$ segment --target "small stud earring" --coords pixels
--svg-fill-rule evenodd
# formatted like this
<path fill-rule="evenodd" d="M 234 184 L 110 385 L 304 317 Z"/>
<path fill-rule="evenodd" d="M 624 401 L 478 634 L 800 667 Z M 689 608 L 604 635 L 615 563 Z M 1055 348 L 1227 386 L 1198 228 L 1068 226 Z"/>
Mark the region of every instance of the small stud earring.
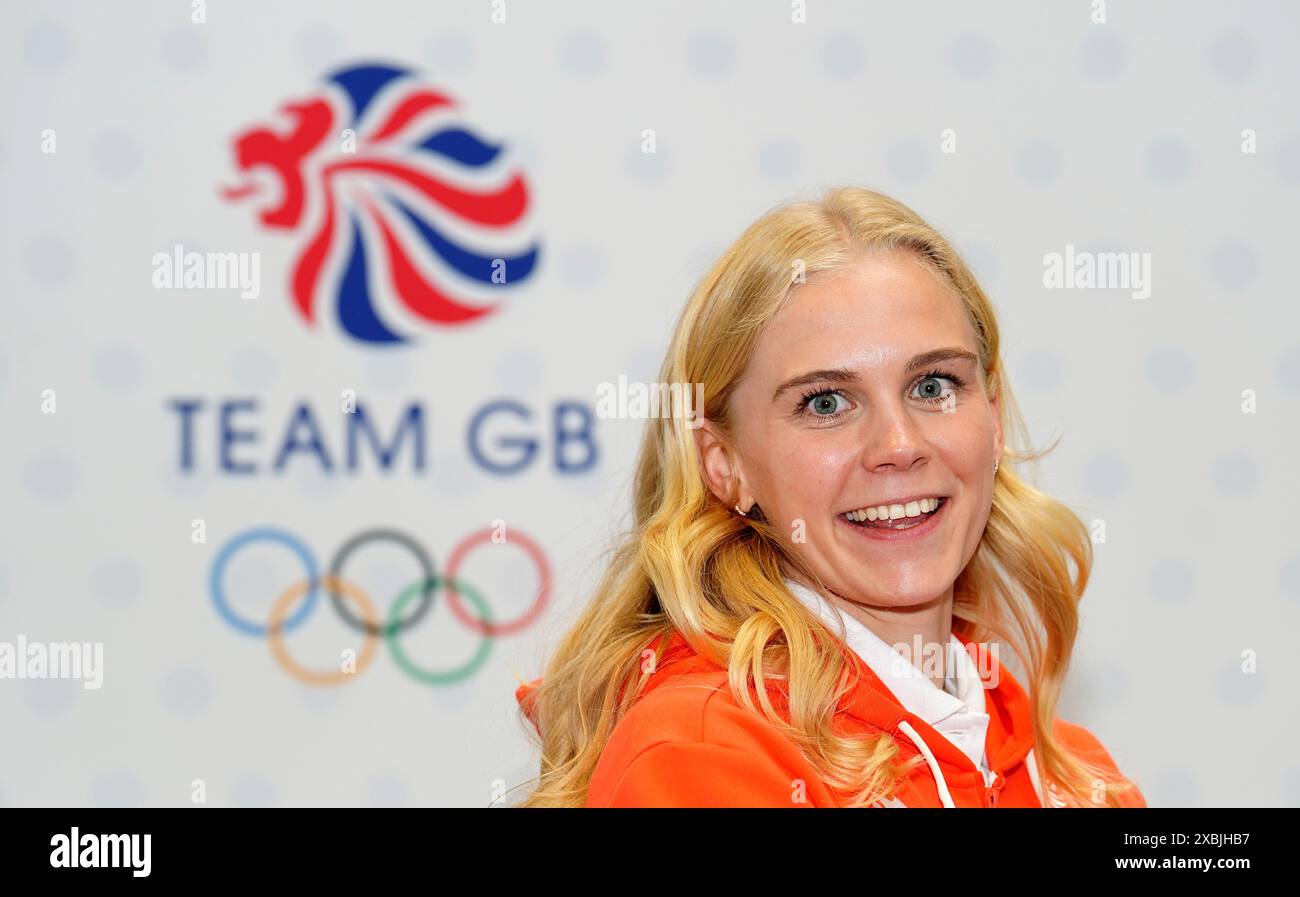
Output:
<path fill-rule="evenodd" d="M 996 476 L 998 471 L 1000 462 L 998 458 L 994 460 L 993 471 Z"/>

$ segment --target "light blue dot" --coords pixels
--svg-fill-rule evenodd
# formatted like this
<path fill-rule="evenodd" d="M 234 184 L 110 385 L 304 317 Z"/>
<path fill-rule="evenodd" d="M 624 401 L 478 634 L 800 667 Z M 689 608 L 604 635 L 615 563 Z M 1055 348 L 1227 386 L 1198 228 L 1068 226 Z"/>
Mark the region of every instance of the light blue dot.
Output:
<path fill-rule="evenodd" d="M 204 255 L 208 250 L 204 243 L 200 240 L 189 238 L 191 239 L 178 239 L 164 244 L 159 247 L 160 251 L 171 254 L 176 246 L 180 246 L 185 254 L 194 253 Z"/>
<path fill-rule="evenodd" d="M 337 32 L 332 28 L 320 22 L 314 22 L 305 26 L 299 33 L 295 41 L 296 50 L 298 57 L 308 69 L 314 72 L 321 72 L 332 66 L 342 53 L 342 42 Z"/>
<path fill-rule="evenodd" d="M 52 285 L 67 282 L 75 274 L 77 266 L 76 254 L 71 244 L 64 238 L 57 236 L 41 236 L 29 243 L 26 252 L 27 269 L 34 280 L 40 283 Z"/>
<path fill-rule="evenodd" d="M 702 77 L 713 79 L 722 77 L 730 72 L 734 66 L 736 54 L 735 44 L 729 36 L 719 32 L 698 32 L 688 40 L 686 53 L 689 66 L 694 72 Z"/>
<path fill-rule="evenodd" d="M 319 500 L 333 498 L 339 495 L 344 487 L 341 478 L 330 474 L 323 471 L 318 463 L 314 462 L 310 465 L 304 464 L 295 475 L 295 479 L 302 494 L 309 498 Z"/>
<path fill-rule="evenodd" d="M 562 40 L 559 47 L 559 63 L 562 70 L 578 78 L 590 78 L 604 71 L 606 63 L 606 51 L 602 40 L 595 34 L 589 31 L 580 31 L 568 34 Z"/>
<path fill-rule="evenodd" d="M 481 475 L 479 470 L 462 459 L 461 454 L 448 452 L 436 458 L 432 476 L 440 495 L 444 500 L 455 501 L 468 499 L 479 491 L 481 486 Z M 505 455 L 499 461 L 508 464 L 515 460 L 514 456 Z"/>
<path fill-rule="evenodd" d="M 1282 142 L 1277 155 L 1277 165 L 1279 176 L 1292 181 L 1300 181 L 1300 138 L 1291 137 Z"/>
<path fill-rule="evenodd" d="M 211 488 L 212 482 L 211 475 L 201 470 L 202 464 L 202 456 L 200 455 L 195 465 L 196 469 L 189 472 L 182 471 L 177 461 L 177 467 L 164 474 L 163 481 L 172 492 L 187 498 L 194 498 L 205 493 Z"/>
<path fill-rule="evenodd" d="M 1021 355 L 1018 362 L 1015 383 L 1015 388 L 1031 392 L 1054 393 L 1061 389 L 1065 380 L 1065 362 L 1061 353 L 1054 349 L 1041 348 L 1028 350 Z"/>
<path fill-rule="evenodd" d="M 1254 251 L 1247 245 L 1239 241 L 1225 240 L 1217 245 L 1211 252 L 1209 262 L 1211 274 L 1216 282 L 1225 287 L 1232 288 L 1239 288 L 1249 285 L 1256 278 L 1257 264 Z"/>
<path fill-rule="evenodd" d="M 904 185 L 914 185 L 921 181 L 929 171 L 930 158 L 925 145 L 918 138 L 907 138 L 893 144 L 886 150 L 884 164 L 885 170 L 892 179 Z"/>
<path fill-rule="evenodd" d="M 1040 138 L 1030 138 L 1023 143 L 1016 154 L 1014 162 L 1014 171 L 1019 178 L 1031 186 L 1041 188 L 1051 185 L 1061 177 L 1064 169 L 1064 161 L 1062 152 L 1054 142 Z"/>
<path fill-rule="evenodd" d="M 1280 584 L 1284 594 L 1293 600 L 1300 601 L 1300 554 L 1285 562 L 1280 571 Z"/>
<path fill-rule="evenodd" d="M 1086 492 L 1093 497 L 1102 499 L 1115 497 L 1125 490 L 1128 478 L 1126 465 L 1119 458 L 1112 456 L 1097 456 L 1084 465 L 1082 478 Z"/>
<path fill-rule="evenodd" d="M 527 393 L 538 388 L 544 377 L 541 362 L 535 353 L 530 350 L 508 352 L 498 359 L 496 367 L 496 380 L 499 387 L 509 393 Z"/>
<path fill-rule="evenodd" d="M 125 771 L 118 771 L 101 775 L 92 782 L 90 789 L 90 803 L 94 806 L 104 808 L 139 807 L 144 803 L 144 786 L 135 774 Z"/>
<path fill-rule="evenodd" d="M 373 553 L 361 557 L 355 567 L 348 570 L 350 576 L 364 588 L 370 596 L 397 596 L 405 589 L 421 580 L 421 570 L 411 557 L 401 557 L 402 551 L 394 546 L 376 546 Z"/>
<path fill-rule="evenodd" d="M 632 178 L 646 184 L 654 184 L 663 181 L 670 169 L 670 163 L 662 146 L 656 145 L 655 152 L 642 152 L 639 142 L 636 147 L 629 154 L 627 162 L 627 171 Z"/>
<path fill-rule="evenodd" d="M 100 175 L 109 180 L 124 180 L 135 174 L 141 167 L 143 154 L 135 138 L 125 132 L 117 131 L 107 131 L 97 135 L 92 142 L 91 153 L 95 167 Z"/>
<path fill-rule="evenodd" d="M 1193 166 L 1191 149 L 1184 139 L 1173 136 L 1163 136 L 1149 142 L 1143 154 L 1143 167 L 1145 175 L 1150 182 L 1163 186 L 1176 186 L 1184 183 L 1188 178 Z"/>
<path fill-rule="evenodd" d="M 483 701 L 491 699 L 490 695 L 483 693 L 482 680 L 468 679 L 441 688 L 429 690 L 428 694 L 429 702 L 440 716 L 462 717 L 474 712 L 475 707 L 482 706 Z M 524 582 L 532 582 L 530 578 Z"/>
<path fill-rule="evenodd" d="M 128 345 L 116 345 L 101 348 L 95 356 L 94 367 L 96 377 L 101 384 L 111 390 L 123 392 L 128 392 L 138 387 L 143 377 L 143 363 L 137 350 Z"/>
<path fill-rule="evenodd" d="M 530 173 L 537 173 L 543 168 L 544 158 L 537 142 L 523 135 L 516 135 L 503 144 L 522 168 Z"/>
<path fill-rule="evenodd" d="M 643 345 L 624 347 L 622 358 L 626 360 L 622 363 L 622 368 L 627 371 L 629 378 L 638 382 L 655 382 L 659 380 L 660 368 L 663 360 L 659 353 Z"/>
<path fill-rule="evenodd" d="M 949 66 L 958 77 L 967 80 L 980 80 L 988 78 L 994 71 L 997 58 L 996 48 L 992 40 L 984 34 L 966 32 L 955 37 L 948 47 L 947 56 Z"/>
<path fill-rule="evenodd" d="M 440 80 L 453 79 L 464 75 L 471 67 L 474 57 L 473 47 L 463 35 L 452 32 L 444 32 L 434 36 L 431 42 L 429 71 L 431 76 Z"/>
<path fill-rule="evenodd" d="M 315 712 L 323 712 L 337 713 L 340 707 L 346 706 L 346 691 L 342 688 L 317 688 L 304 685 L 298 692 L 300 700 L 306 707 Z"/>
<path fill-rule="evenodd" d="M 173 70 L 184 72 L 192 72 L 201 68 L 207 63 L 208 53 L 207 43 L 200 30 L 208 26 L 201 24 L 190 24 L 173 28 L 164 35 L 161 42 L 161 59 Z"/>
<path fill-rule="evenodd" d="M 1258 478 L 1256 463 L 1246 455 L 1239 453 L 1220 455 L 1214 460 L 1211 470 L 1211 478 L 1220 493 L 1232 496 L 1243 496 L 1252 492 Z"/>
<path fill-rule="evenodd" d="M 1264 691 L 1257 661 L 1256 662 L 1255 672 L 1245 672 L 1242 668 L 1243 660 L 1238 657 L 1221 671 L 1219 682 L 1219 691 L 1225 702 L 1235 706 L 1241 706 L 1257 701 Z"/>
<path fill-rule="evenodd" d="M 1128 249 L 1121 247 L 1120 242 L 1112 236 L 1100 236 L 1092 239 L 1080 247 L 1096 255 L 1104 255 L 1111 254 L 1128 255 Z"/>
<path fill-rule="evenodd" d="M 1081 42 L 1078 58 L 1079 69 L 1084 78 L 1093 83 L 1100 84 L 1110 83 L 1120 78 L 1128 68 L 1130 53 L 1126 42 L 1113 31 L 1114 25 L 1090 25 L 1087 36 Z"/>
<path fill-rule="evenodd" d="M 94 570 L 92 576 L 92 588 L 98 599 L 107 605 L 117 607 L 127 605 L 138 598 L 142 588 L 142 577 L 140 566 L 133 560 L 122 556 L 101 561 Z"/>
<path fill-rule="evenodd" d="M 1172 558 L 1167 558 L 1155 564 L 1150 571 L 1150 587 L 1153 595 L 1164 600 L 1180 603 L 1187 601 L 1193 590 L 1194 576 L 1189 566 L 1183 561 Z"/>
<path fill-rule="evenodd" d="M 410 382 L 412 375 L 411 361 L 409 355 L 382 354 L 369 356 L 366 362 L 367 380 L 368 384 L 382 391 L 394 391 L 405 387 Z M 358 402 L 362 401 L 359 395 Z"/>
<path fill-rule="evenodd" d="M 989 243 L 977 242 L 971 244 L 963 253 L 966 263 L 981 284 L 996 283 L 1000 277 L 1001 267 L 996 247 Z"/>
<path fill-rule="evenodd" d="M 607 273 L 607 264 L 603 253 L 593 245 L 586 242 L 565 247 L 560 253 L 558 265 L 561 279 L 568 286 L 581 289 L 592 287 L 600 283 Z"/>
<path fill-rule="evenodd" d="M 230 804 L 235 807 L 258 808 L 272 807 L 275 801 L 274 789 L 270 781 L 262 776 L 253 774 L 242 776 L 233 783 L 230 790 Z"/>
<path fill-rule="evenodd" d="M 698 246 L 689 253 L 686 263 L 686 271 L 702 274 L 710 269 L 719 259 L 726 244 L 722 243 L 715 245 L 706 245 Z"/>
<path fill-rule="evenodd" d="M 227 370 L 231 379 L 239 388 L 251 391 L 263 391 L 273 386 L 278 378 L 278 363 L 272 354 L 262 349 L 253 347 L 245 347 L 232 352 L 227 362 Z"/>
<path fill-rule="evenodd" d="M 68 497 L 76 489 L 78 478 L 76 466 L 70 458 L 59 452 L 49 451 L 30 461 L 27 466 L 26 477 L 28 487 L 36 498 L 48 502 L 60 501 Z"/>
<path fill-rule="evenodd" d="M 564 476 L 561 482 L 562 486 L 567 486 L 570 490 L 588 499 L 594 499 L 603 489 L 605 485 L 600 477 L 593 475 L 589 472 L 568 475 Z M 577 461 L 579 455 L 575 452 L 573 456 Z"/>
<path fill-rule="evenodd" d="M 1224 81 L 1235 82 L 1245 79 L 1254 68 L 1256 55 L 1254 43 L 1248 36 L 1239 32 L 1225 32 L 1215 37 L 1208 46 L 1206 52 L 1206 62 L 1211 71 Z"/>
<path fill-rule="evenodd" d="M 82 681 L 70 679 L 47 679 L 26 679 L 27 688 L 25 696 L 30 709 L 35 716 L 42 719 L 52 719 L 66 715 L 78 700 L 85 690 Z"/>
<path fill-rule="evenodd" d="M 1172 393 L 1183 392 L 1190 387 L 1192 379 L 1192 363 L 1190 357 L 1182 349 L 1175 347 L 1166 347 L 1150 353 L 1146 360 L 1146 376 L 1153 384 L 1166 392 Z"/>
<path fill-rule="evenodd" d="M 759 170 L 762 175 L 773 181 L 782 181 L 790 179 L 798 173 L 801 162 L 801 152 L 797 144 L 786 140 L 774 140 L 766 143 L 759 149 Z"/>
<path fill-rule="evenodd" d="M 192 716 L 206 709 L 211 699 L 211 689 L 207 675 L 191 668 L 179 668 L 174 670 L 164 679 L 161 690 L 163 705 L 172 712 L 184 716 Z"/>
<path fill-rule="evenodd" d="M 281 567 L 272 562 L 269 552 L 273 549 L 269 546 L 256 546 L 232 561 L 224 571 L 225 594 L 236 603 L 243 603 L 250 608 L 261 608 L 265 613 L 293 579 L 277 576 L 277 570 L 290 569 L 289 577 L 305 576 L 305 572 L 300 572 L 295 568 Z M 249 616 L 255 613 L 250 609 Z"/>
<path fill-rule="evenodd" d="M 824 43 L 821 58 L 828 74 L 837 79 L 850 79 L 859 75 L 865 70 L 865 53 L 860 41 L 852 35 L 840 32 L 830 36 Z"/>
<path fill-rule="evenodd" d="M 57 68 L 66 65 L 72 57 L 72 43 L 67 31 L 61 26 L 48 22 L 42 22 L 35 26 L 28 34 L 26 45 L 26 58 L 30 64 L 46 68 Z"/>
<path fill-rule="evenodd" d="M 1158 774 L 1149 789 L 1143 788 L 1149 807 L 1171 807 L 1175 808 L 1196 807 L 1200 805 L 1200 790 L 1191 774 L 1185 770 L 1179 769 Z"/>
<path fill-rule="evenodd" d="M 401 807 L 406 805 L 409 797 L 409 788 L 402 779 L 394 775 L 380 775 L 371 778 L 367 783 L 365 789 L 364 802 L 366 806 L 388 808 Z"/>
<path fill-rule="evenodd" d="M 1293 767 L 1287 774 L 1285 778 L 1282 793 L 1284 807 L 1300 807 L 1300 767 Z"/>
<path fill-rule="evenodd" d="M 1080 696 L 1079 700 L 1085 703 L 1093 703 L 1114 706 L 1126 700 L 1129 687 L 1128 673 L 1118 665 L 1093 662 L 1080 667 L 1072 677 L 1072 690 Z"/>

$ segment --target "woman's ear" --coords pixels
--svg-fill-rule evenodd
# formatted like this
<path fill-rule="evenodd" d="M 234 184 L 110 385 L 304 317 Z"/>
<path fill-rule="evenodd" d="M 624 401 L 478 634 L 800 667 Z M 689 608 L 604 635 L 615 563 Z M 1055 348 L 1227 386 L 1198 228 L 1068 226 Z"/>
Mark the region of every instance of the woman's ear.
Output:
<path fill-rule="evenodd" d="M 990 403 L 994 419 L 994 457 L 999 460 L 1003 457 L 1004 445 L 1004 439 L 1001 402 L 1002 392 L 1000 384 L 990 401 Z"/>
<path fill-rule="evenodd" d="M 708 488 L 724 505 L 730 506 L 737 501 L 742 509 L 753 503 L 751 498 L 743 493 L 739 474 L 728 445 L 711 420 L 702 417 L 700 425 L 693 430 L 702 475 Z M 737 494 L 739 499 L 733 499 Z"/>

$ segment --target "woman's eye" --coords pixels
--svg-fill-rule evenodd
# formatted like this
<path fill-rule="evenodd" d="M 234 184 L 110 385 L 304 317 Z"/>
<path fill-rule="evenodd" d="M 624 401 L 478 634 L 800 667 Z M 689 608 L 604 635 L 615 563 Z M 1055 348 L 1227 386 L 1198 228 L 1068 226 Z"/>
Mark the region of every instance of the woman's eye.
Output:
<path fill-rule="evenodd" d="M 915 388 L 918 398 L 925 402 L 934 403 L 942 402 L 951 397 L 955 390 L 955 383 L 951 378 L 936 376 L 928 376 L 918 381 Z"/>
<path fill-rule="evenodd" d="M 834 417 L 847 409 L 847 401 L 843 395 L 836 391 L 827 391 L 810 395 L 804 402 L 804 408 L 815 417 Z"/>

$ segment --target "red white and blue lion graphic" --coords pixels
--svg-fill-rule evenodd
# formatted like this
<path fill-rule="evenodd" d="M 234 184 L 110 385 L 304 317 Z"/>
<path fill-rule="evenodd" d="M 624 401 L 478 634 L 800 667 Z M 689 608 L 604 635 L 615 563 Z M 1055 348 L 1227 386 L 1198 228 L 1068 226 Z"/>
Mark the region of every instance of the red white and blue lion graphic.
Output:
<path fill-rule="evenodd" d="M 225 198 L 237 201 L 278 189 L 278 196 L 258 212 L 265 226 L 307 235 L 291 269 L 292 300 L 306 322 L 315 325 L 321 303 L 333 304 L 341 330 L 371 345 L 405 343 L 413 329 L 429 325 L 462 325 L 488 315 L 502 303 L 502 292 L 527 281 L 537 265 L 539 247 L 532 233 L 527 184 L 499 145 L 484 141 L 464 123 L 455 101 L 404 69 L 378 65 L 349 67 L 329 76 L 319 95 L 281 107 L 288 127 L 249 129 L 235 138 L 236 164 L 246 180 L 222 191 Z"/>

